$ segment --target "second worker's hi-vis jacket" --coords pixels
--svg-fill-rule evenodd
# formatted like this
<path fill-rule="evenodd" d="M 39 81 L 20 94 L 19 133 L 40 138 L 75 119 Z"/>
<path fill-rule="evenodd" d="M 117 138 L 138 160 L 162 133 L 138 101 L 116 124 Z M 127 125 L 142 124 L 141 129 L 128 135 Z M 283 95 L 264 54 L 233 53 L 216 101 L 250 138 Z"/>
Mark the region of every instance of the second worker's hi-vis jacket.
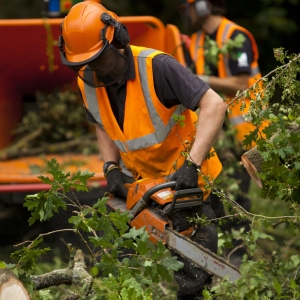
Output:
<path fill-rule="evenodd" d="M 250 66 L 251 72 L 247 87 L 251 87 L 256 81 L 262 77 L 258 65 L 258 50 L 256 42 L 252 34 L 244 28 L 223 17 L 217 30 L 216 39 L 219 48 L 221 48 L 230 38 L 235 30 L 243 31 L 249 38 L 252 44 L 253 60 Z M 241 101 L 238 105 L 235 101 L 228 108 L 232 111 L 227 118 L 237 131 L 236 136 L 237 140 L 242 141 L 244 140 L 244 136 L 248 134 L 256 128 L 249 122 L 244 119 L 244 115 L 249 111 L 250 101 L 249 99 L 243 99 L 246 105 L 245 109 L 241 111 Z M 190 53 L 192 59 L 195 63 L 196 74 L 200 75 L 204 75 L 205 58 L 204 53 L 205 34 L 201 29 L 191 36 Z M 229 66 L 229 60 L 227 55 L 221 55 L 220 53 L 217 66 L 218 70 L 218 74 L 220 78 L 224 78 L 232 76 Z M 232 102 L 232 97 L 226 95 L 227 102 L 228 104 Z M 260 128 L 261 131 L 267 124 L 265 121 Z"/>

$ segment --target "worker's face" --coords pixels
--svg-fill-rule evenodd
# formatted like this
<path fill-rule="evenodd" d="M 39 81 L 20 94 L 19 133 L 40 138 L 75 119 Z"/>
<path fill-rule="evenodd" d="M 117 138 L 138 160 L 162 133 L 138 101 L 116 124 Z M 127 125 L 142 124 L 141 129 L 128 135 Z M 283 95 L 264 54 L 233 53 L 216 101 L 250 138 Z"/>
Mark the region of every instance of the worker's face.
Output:
<path fill-rule="evenodd" d="M 179 6 L 178 5 L 179 13 L 180 15 L 184 26 L 188 33 L 191 33 L 198 30 L 202 28 L 204 24 L 207 19 L 207 16 L 201 17 L 197 12 L 195 8 L 195 3 L 186 3 Z"/>
<path fill-rule="evenodd" d="M 115 74 L 117 75 L 125 64 L 125 60 L 119 55 L 118 54 L 116 50 L 115 51 L 111 48 L 106 51 L 99 57 L 88 64 L 89 68 L 93 70 L 97 75 L 97 76 L 102 77 Z"/>
<path fill-rule="evenodd" d="M 107 86 L 112 84 L 116 82 L 122 78 L 127 68 L 128 64 L 127 57 L 120 52 L 124 52 L 124 50 L 119 50 L 115 49 L 112 45 L 109 45 L 108 49 L 103 52 L 99 57 L 93 60 L 83 67 L 78 74 L 86 83 L 92 86 L 95 85 L 95 87 Z"/>
<path fill-rule="evenodd" d="M 206 21 L 208 17 L 209 16 L 205 14 L 202 16 L 198 13 L 197 12 L 195 8 L 195 3 L 191 3 L 189 6 L 189 14 L 191 25 L 192 30 L 195 30 L 202 29 L 202 28 Z"/>

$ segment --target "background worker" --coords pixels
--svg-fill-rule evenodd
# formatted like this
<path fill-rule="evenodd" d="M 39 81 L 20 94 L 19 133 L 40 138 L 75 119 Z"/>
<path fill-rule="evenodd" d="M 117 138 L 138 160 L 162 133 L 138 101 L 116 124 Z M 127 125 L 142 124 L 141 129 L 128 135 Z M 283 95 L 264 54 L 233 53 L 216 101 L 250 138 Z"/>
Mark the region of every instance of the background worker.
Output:
<path fill-rule="evenodd" d="M 140 178 L 155 178 L 166 177 L 171 174 L 171 180 L 176 181 L 175 190 L 201 186 L 204 192 L 203 213 L 210 219 L 215 217 L 208 199 L 209 191 L 204 190 L 202 177 L 198 175 L 197 169 L 201 165 L 201 171 L 211 179 L 216 178 L 221 170 L 221 164 L 216 155 L 206 160 L 206 158 L 222 126 L 227 105 L 209 86 L 181 65 L 172 57 L 157 50 L 129 45 L 130 40 L 126 27 L 117 21 L 118 17 L 100 4 L 90 1 L 86 1 L 73 6 L 63 22 L 60 42 L 61 58 L 63 63 L 74 70 L 78 76 L 78 85 L 89 119 L 96 124 L 96 131 L 100 152 L 105 163 L 103 170 L 107 180 L 107 188 L 110 193 L 126 197 L 127 193 L 124 183 L 130 183 Z M 179 286 L 178 299 L 202 299 L 201 293 L 204 285 L 210 281 L 210 275 L 205 271 L 185 261 L 185 267 L 175 274 Z M 213 225 L 200 227 L 192 239 L 215 253 L 217 249 L 217 234 L 216 229 Z M 186 217 L 186 211 L 178 211 L 175 221 L 182 227 L 189 226 Z M 192 145 L 188 157 L 180 156 L 181 151 L 185 151 L 185 146 L 182 141 L 189 141 Z M 185 116 L 185 126 L 181 127 L 172 118 L 173 114 Z M 194 110 L 200 108 L 199 119 Z M 177 170 L 172 169 L 176 160 L 178 166 Z"/>
<path fill-rule="evenodd" d="M 192 32 L 191 38 L 189 42 L 189 52 L 187 56 L 187 63 L 188 67 L 211 87 L 215 91 L 225 96 L 227 103 L 230 103 L 238 91 L 246 89 L 255 83 L 261 76 L 258 65 L 258 49 L 254 38 L 249 31 L 224 17 L 225 13 L 225 0 L 186 0 L 179 1 L 180 11 L 183 17 L 183 20 L 189 32 Z M 248 110 L 240 111 L 240 105 L 229 106 L 232 112 L 227 119 L 236 131 L 233 144 L 239 146 L 231 148 L 231 160 L 234 155 L 239 162 L 243 150 L 241 144 L 245 136 L 255 129 L 251 122 L 248 122 L 242 117 Z M 239 34 L 244 37 L 244 41 L 241 46 L 226 54 L 219 54 L 216 65 L 206 58 L 204 54 L 205 48 L 205 41 L 207 36 L 212 40 L 216 42 L 219 48 L 222 48 L 229 39 L 234 40 Z M 240 191 L 235 200 L 243 207 L 249 211 L 251 207 L 250 200 L 247 195 L 250 185 L 250 178 L 245 168 L 240 168 L 242 169 L 235 172 L 234 177 L 238 180 Z M 233 220 L 235 221 L 229 221 L 221 226 L 224 231 L 231 231 L 231 228 L 238 230 L 244 228 L 246 232 L 251 228 L 248 221 Z M 212 205 L 217 217 L 221 217 L 225 215 L 224 207 L 217 196 L 211 195 Z M 246 248 L 242 247 L 236 250 L 230 257 L 230 261 L 237 266 L 240 265 L 242 257 L 246 252 Z M 240 241 L 234 240 L 232 245 L 235 247 L 239 246 Z M 220 158 L 223 164 L 228 157 L 222 156 L 220 152 Z M 249 100 L 245 100 L 248 108 L 249 106 Z"/>

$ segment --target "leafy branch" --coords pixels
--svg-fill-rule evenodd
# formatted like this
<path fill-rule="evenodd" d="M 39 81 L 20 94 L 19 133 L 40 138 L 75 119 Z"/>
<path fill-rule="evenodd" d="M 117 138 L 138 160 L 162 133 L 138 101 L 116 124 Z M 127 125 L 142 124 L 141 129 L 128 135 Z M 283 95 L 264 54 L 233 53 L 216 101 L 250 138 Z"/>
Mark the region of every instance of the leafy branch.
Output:
<path fill-rule="evenodd" d="M 149 236 L 144 228 L 137 229 L 129 227 L 128 223 L 131 217 L 128 212 L 121 213 L 117 211 L 108 213 L 106 207 L 107 197 L 97 200 L 93 206 L 81 205 L 74 194 L 75 200 L 65 194 L 73 190 L 87 192 L 87 180 L 94 174 L 80 171 L 73 175 L 67 174 L 60 170 L 57 160 L 53 159 L 48 163 L 50 177 L 39 176 L 43 182 L 52 185 L 48 192 L 43 191 L 37 194 L 26 196 L 25 205 L 31 212 L 30 225 L 38 220 L 43 221 L 50 219 L 60 208 L 64 209 L 71 204 L 75 209 L 68 221 L 73 228 L 59 229 L 51 232 L 40 234 L 36 239 L 16 245 L 21 246 L 28 243 L 27 247 L 17 250 L 11 255 L 18 263 L 12 267 L 18 272 L 20 279 L 31 278 L 31 283 L 27 283 L 29 290 L 36 290 L 60 284 L 71 284 L 80 285 L 80 277 L 86 284 L 86 288 L 80 289 L 74 297 L 87 297 L 101 299 L 139 299 L 151 299 L 157 285 L 163 280 L 172 281 L 174 271 L 179 269 L 184 265 L 173 257 L 162 243 L 155 245 L 149 241 Z M 37 260 L 44 254 L 50 250 L 49 248 L 39 249 L 38 246 L 43 242 L 43 238 L 48 235 L 58 233 L 64 231 L 76 232 L 84 242 L 90 257 L 90 265 L 86 266 L 84 260 L 81 249 L 70 248 L 70 262 L 66 269 L 54 270 L 49 273 L 40 275 L 34 274 Z M 79 269 L 83 272 L 78 276 Z"/>

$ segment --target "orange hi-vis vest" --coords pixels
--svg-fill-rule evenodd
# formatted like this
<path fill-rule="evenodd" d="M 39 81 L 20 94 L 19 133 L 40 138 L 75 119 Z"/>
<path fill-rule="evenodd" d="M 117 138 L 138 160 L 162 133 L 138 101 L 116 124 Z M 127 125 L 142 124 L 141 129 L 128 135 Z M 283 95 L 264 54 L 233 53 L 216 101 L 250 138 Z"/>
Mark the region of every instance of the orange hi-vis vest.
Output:
<path fill-rule="evenodd" d="M 101 127 L 109 136 L 114 142 L 120 151 L 120 155 L 126 167 L 132 174 L 135 179 L 142 178 L 160 178 L 169 176 L 174 171 L 173 166 L 176 161 L 178 169 L 183 163 L 185 158 L 180 153 L 185 150 L 183 143 L 187 141 L 192 144 L 196 131 L 197 114 L 181 105 L 178 105 L 171 108 L 167 108 L 161 103 L 156 94 L 154 86 L 152 63 L 153 57 L 159 54 L 165 54 L 160 51 L 142 47 L 130 46 L 133 54 L 136 78 L 126 81 L 127 87 L 125 107 L 125 117 L 122 131 L 119 126 L 113 113 L 105 87 L 93 88 L 84 83 L 79 77 L 78 83 L 81 90 L 84 102 L 86 107 Z M 221 163 L 216 155 L 204 161 L 201 167 L 202 172 L 209 177 L 211 181 L 218 176 L 222 168 Z M 185 126 L 178 125 L 172 118 L 173 114 L 185 116 Z M 199 175 L 199 184 L 202 188 L 204 193 L 206 199 L 210 191 L 206 191 L 203 187 L 203 179 Z"/>
<path fill-rule="evenodd" d="M 235 30 L 239 30 L 247 34 L 252 44 L 253 60 L 251 64 L 251 74 L 248 83 L 248 87 L 252 86 L 258 79 L 262 77 L 258 65 L 258 50 L 256 42 L 252 34 L 244 28 L 223 17 L 217 30 L 216 39 L 219 48 L 221 48 L 230 38 Z M 244 140 L 244 136 L 248 134 L 256 128 L 249 122 L 244 119 L 244 115 L 248 112 L 250 104 L 250 99 L 243 99 L 246 105 L 245 109 L 241 111 L 241 101 L 239 104 L 233 103 L 229 106 L 231 113 L 228 117 L 230 122 L 237 131 L 236 136 L 237 140 L 241 141 Z M 205 58 L 204 54 L 205 32 L 199 30 L 191 36 L 190 54 L 192 59 L 195 63 L 196 73 L 199 75 L 204 75 Z M 224 78 L 232 76 L 229 66 L 229 56 L 220 54 L 219 56 L 217 65 L 219 77 Z M 227 103 L 231 103 L 232 97 L 226 95 Z"/>

